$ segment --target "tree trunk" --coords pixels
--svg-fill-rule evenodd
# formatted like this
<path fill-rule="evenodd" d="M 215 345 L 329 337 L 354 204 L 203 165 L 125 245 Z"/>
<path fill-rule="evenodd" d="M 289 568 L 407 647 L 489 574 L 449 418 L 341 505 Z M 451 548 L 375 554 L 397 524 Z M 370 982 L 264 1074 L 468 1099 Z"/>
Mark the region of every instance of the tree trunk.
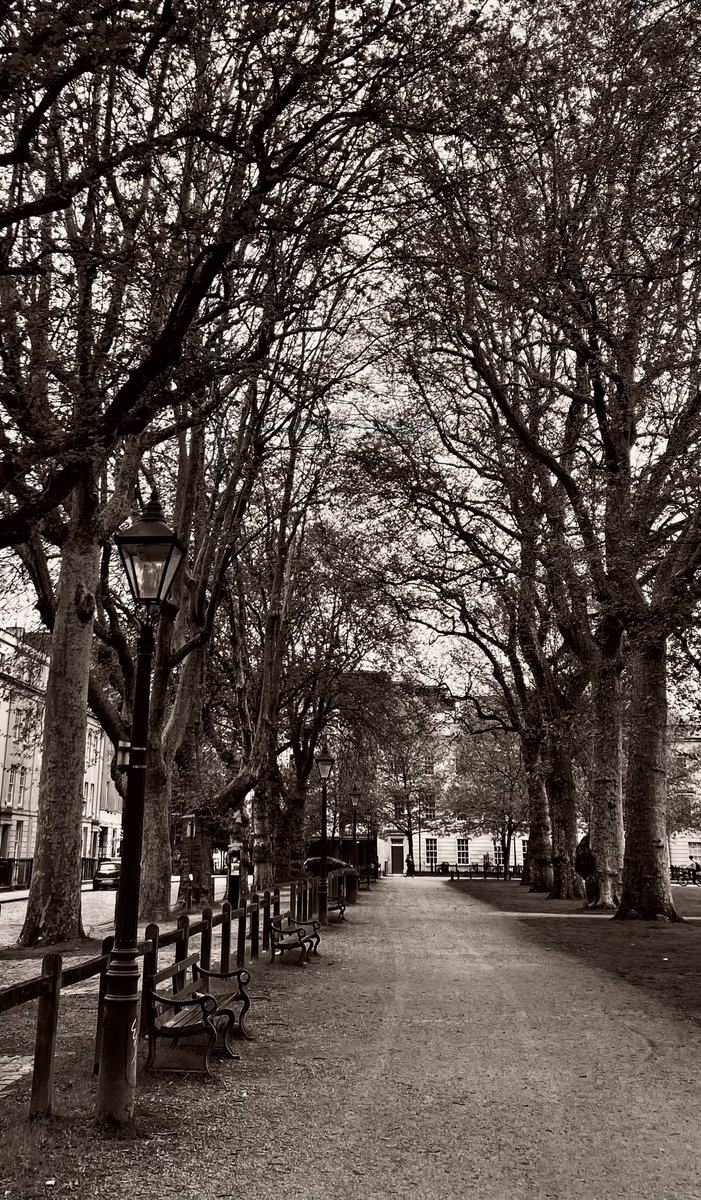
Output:
<path fill-rule="evenodd" d="M 666 672 L 666 637 L 648 639 L 637 648 L 632 661 L 632 688 L 625 814 L 626 833 L 621 902 L 614 919 L 681 920 L 673 905 L 666 849 L 666 737 L 667 715 Z"/>
<path fill-rule="evenodd" d="M 253 852 L 254 888 L 262 890 L 274 887 L 274 857 L 273 853 L 274 831 L 274 820 L 271 812 L 272 800 L 272 787 L 269 780 L 263 778 L 255 787 L 253 799 Z"/>
<path fill-rule="evenodd" d="M 552 835 L 547 795 L 543 779 L 543 773 L 539 750 L 526 736 L 522 742 L 527 781 L 529 808 L 529 835 L 527 861 L 524 865 L 522 884 L 534 892 L 550 892 L 554 884 Z"/>
<path fill-rule="evenodd" d="M 144 868 L 141 875 L 140 920 L 159 922 L 169 918 L 171 905 L 170 901 L 172 865 L 171 838 L 170 834 L 171 782 L 160 749 L 160 744 L 155 748 L 150 737 L 146 785 L 146 801 L 144 815 L 143 856 Z"/>
<path fill-rule="evenodd" d="M 305 856 L 304 829 L 304 821 L 307 795 L 306 790 L 298 790 L 290 797 L 289 804 L 289 860 L 291 877 L 299 877 L 303 872 L 303 863 Z"/>
<path fill-rule="evenodd" d="M 575 788 L 572 767 L 572 750 L 569 734 L 560 728 L 554 731 L 550 752 L 550 768 L 546 781 L 552 829 L 553 849 L 553 870 L 554 880 L 550 898 L 560 899 L 583 898 L 584 886 L 575 869 L 575 857 L 577 841 L 576 805 Z"/>
<path fill-rule="evenodd" d="M 212 879 L 213 838 L 211 818 L 205 814 L 196 814 L 190 817 L 195 828 L 191 837 L 183 835 L 179 885 L 176 906 L 180 909 L 187 907 L 208 906 L 214 902 Z"/>
<path fill-rule="evenodd" d="M 604 657 L 600 662 L 593 681 L 593 726 L 592 799 L 589 838 L 589 843 L 595 862 L 596 895 L 587 901 L 587 907 L 616 908 L 620 899 L 621 878 L 623 859 L 622 746 L 622 713 L 620 663 Z"/>
<path fill-rule="evenodd" d="M 18 944 L 28 946 L 56 944 L 83 936 L 81 917 L 81 827 L 87 719 L 87 700 L 99 559 L 99 543 L 95 524 L 96 504 L 88 483 L 74 490 L 70 532 L 62 552 L 57 611 L 54 624 L 45 706 L 42 760 L 39 790 L 39 814 L 32 877 L 25 921 Z"/>

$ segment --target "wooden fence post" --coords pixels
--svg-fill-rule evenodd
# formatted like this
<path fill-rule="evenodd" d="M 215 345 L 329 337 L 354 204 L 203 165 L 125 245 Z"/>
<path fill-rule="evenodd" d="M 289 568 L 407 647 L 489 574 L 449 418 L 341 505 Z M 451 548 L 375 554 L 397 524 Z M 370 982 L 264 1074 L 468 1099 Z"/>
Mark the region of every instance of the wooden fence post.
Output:
<path fill-rule="evenodd" d="M 298 922 L 303 922 L 303 915 L 304 883 L 296 885 L 296 910 L 293 914 L 295 918 Z"/>
<path fill-rule="evenodd" d="M 148 976 L 157 974 L 158 968 L 158 960 L 160 929 L 158 924 L 150 923 L 145 930 L 145 940 L 151 944 L 144 954 L 142 977 L 142 991 L 140 1013 L 140 1037 L 146 1037 L 148 1028 L 147 1010 L 148 1006 L 146 996 L 146 981 Z"/>
<path fill-rule="evenodd" d="M 239 909 L 237 937 L 237 967 L 241 967 L 245 966 L 245 949 L 247 926 L 247 916 L 248 902 L 244 898 Z"/>
<path fill-rule="evenodd" d="M 273 917 L 280 917 L 280 891 L 279 887 L 275 887 L 273 893 Z"/>
<path fill-rule="evenodd" d="M 231 906 L 228 901 L 224 901 L 222 905 L 221 940 L 220 967 L 220 972 L 225 973 L 229 971 L 230 967 L 231 935 Z"/>
<path fill-rule="evenodd" d="M 260 897 L 256 892 L 251 899 L 250 914 L 250 930 L 251 952 L 251 960 L 258 959 L 260 955 Z"/>
<path fill-rule="evenodd" d="M 294 920 L 296 916 L 296 885 L 295 881 L 290 882 L 289 905 L 289 910 L 291 918 Z"/>
<path fill-rule="evenodd" d="M 205 908 L 202 912 L 202 923 L 203 927 L 201 932 L 200 951 L 200 962 L 203 969 L 209 971 L 211 967 L 212 931 L 212 921 L 213 913 L 211 908 Z"/>
<path fill-rule="evenodd" d="M 175 959 L 176 963 L 183 961 L 188 956 L 189 950 L 189 933 L 190 919 L 188 914 L 181 914 L 177 922 L 177 926 L 178 930 L 182 930 L 182 935 L 176 943 L 175 950 Z M 185 971 L 181 971 L 178 975 L 174 977 L 174 990 L 179 991 L 184 988 L 186 981 L 186 975 Z"/>
<path fill-rule="evenodd" d="M 62 966 L 62 958 L 60 954 L 50 953 L 42 959 L 42 974 L 48 981 L 46 989 L 40 996 L 37 1018 L 34 1063 L 29 1115 L 31 1119 L 51 1115 L 55 1047 L 58 1022 Z"/>
<path fill-rule="evenodd" d="M 96 1029 L 94 1049 L 93 1075 L 98 1075 L 101 1053 L 103 1026 L 104 1003 L 107 986 L 107 970 L 109 963 L 109 958 L 114 942 L 114 937 L 111 935 L 102 940 L 101 952 L 105 959 L 100 971 L 98 998 Z"/>

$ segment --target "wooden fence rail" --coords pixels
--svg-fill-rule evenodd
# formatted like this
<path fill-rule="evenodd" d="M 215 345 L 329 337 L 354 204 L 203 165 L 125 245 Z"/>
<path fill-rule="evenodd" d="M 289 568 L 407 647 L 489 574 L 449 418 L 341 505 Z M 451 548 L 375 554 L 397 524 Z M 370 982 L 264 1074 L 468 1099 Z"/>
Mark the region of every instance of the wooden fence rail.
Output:
<path fill-rule="evenodd" d="M 211 969 L 212 930 L 221 927 L 220 971 L 228 971 L 234 945 L 237 967 L 246 966 L 246 945 L 248 941 L 250 962 L 257 960 L 262 952 L 270 951 L 270 921 L 281 913 L 281 888 L 289 887 L 289 911 L 299 920 L 308 920 L 318 913 L 318 879 L 309 878 L 253 895 L 235 910 L 225 901 L 217 914 L 210 908 L 204 909 L 199 920 L 193 920 L 186 913 L 180 916 L 174 929 L 163 931 L 155 924 L 148 925 L 137 950 L 144 961 L 142 976 L 156 973 L 159 951 L 174 945 L 176 964 L 188 958 L 191 939 L 200 936 L 200 957 L 204 969 Z M 61 991 L 99 974 L 99 982 L 93 1072 L 99 1072 L 104 1004 L 107 987 L 107 970 L 114 939 L 110 936 L 103 941 L 100 955 L 64 969 L 61 954 L 49 953 L 42 959 L 41 975 L 0 990 L 0 1014 L 34 1000 L 39 999 L 36 1031 L 32 1087 L 29 1114 L 31 1118 L 47 1116 L 51 1114 L 54 1064 Z M 329 895 L 336 895 L 346 885 L 342 872 L 331 872 L 329 876 Z M 140 1020 L 140 1033 L 144 1037 L 146 1029 L 146 1007 L 142 989 Z M 177 980 L 177 987 L 184 986 L 184 975 Z"/>

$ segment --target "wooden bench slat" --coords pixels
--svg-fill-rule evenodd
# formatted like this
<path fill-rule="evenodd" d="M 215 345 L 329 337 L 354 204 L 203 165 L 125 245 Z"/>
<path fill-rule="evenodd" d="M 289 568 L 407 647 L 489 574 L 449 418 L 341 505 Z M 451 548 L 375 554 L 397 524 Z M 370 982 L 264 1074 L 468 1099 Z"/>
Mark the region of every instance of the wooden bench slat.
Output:
<path fill-rule="evenodd" d="M 150 981 L 152 986 L 167 979 L 181 974 L 189 967 L 198 961 L 199 955 L 197 952 L 188 957 L 162 969 L 152 976 L 150 976 Z"/>

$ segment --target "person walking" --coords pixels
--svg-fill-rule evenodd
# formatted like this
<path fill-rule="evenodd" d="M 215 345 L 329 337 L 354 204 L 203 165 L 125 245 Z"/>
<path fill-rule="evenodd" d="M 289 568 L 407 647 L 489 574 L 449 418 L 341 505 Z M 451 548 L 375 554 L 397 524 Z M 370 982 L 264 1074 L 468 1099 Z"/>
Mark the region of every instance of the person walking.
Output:
<path fill-rule="evenodd" d="M 407 877 L 415 877 L 415 867 L 413 858 L 410 853 L 406 859 L 406 871 Z"/>

